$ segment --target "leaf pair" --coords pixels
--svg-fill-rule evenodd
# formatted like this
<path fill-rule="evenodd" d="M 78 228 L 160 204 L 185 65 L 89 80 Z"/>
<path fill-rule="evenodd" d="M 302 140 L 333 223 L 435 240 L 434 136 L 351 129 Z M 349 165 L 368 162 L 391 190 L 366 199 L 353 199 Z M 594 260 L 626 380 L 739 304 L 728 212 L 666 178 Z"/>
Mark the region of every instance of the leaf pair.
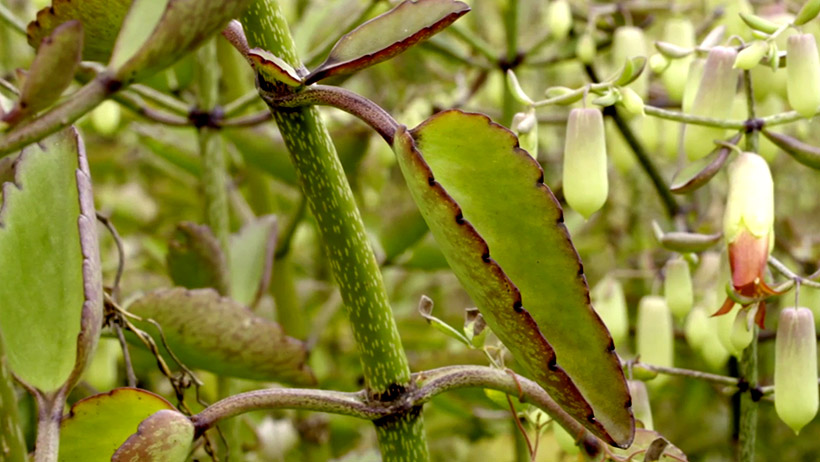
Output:
<path fill-rule="evenodd" d="M 468 12 L 470 8 L 463 2 L 451 0 L 405 0 L 393 9 L 361 25 L 339 39 L 324 62 L 306 75 L 302 75 L 289 64 L 268 52 L 257 48 L 245 50 L 238 46 L 246 55 L 256 70 L 269 82 L 275 81 L 294 87 L 312 84 L 336 75 L 352 73 L 387 60 L 401 53 L 414 45 L 436 34 Z"/>

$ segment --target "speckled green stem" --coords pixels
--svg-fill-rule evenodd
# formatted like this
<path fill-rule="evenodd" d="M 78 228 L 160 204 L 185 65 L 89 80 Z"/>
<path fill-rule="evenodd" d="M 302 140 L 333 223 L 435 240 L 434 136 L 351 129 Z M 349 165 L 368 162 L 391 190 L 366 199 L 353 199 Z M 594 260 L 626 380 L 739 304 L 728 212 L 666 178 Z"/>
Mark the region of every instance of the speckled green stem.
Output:
<path fill-rule="evenodd" d="M 388 401 L 401 395 L 410 383 L 410 372 L 377 262 L 369 243 L 359 211 L 328 132 L 315 107 L 271 110 L 290 153 L 310 209 L 316 220 L 336 280 L 349 316 L 354 337 L 360 354 L 366 388 L 371 399 Z M 256 0 L 246 11 L 243 22 L 250 46 L 265 48 L 297 68 L 301 67 L 287 24 L 276 2 L 269 0 Z M 383 461 L 425 461 L 429 459 L 420 412 L 413 409 L 375 422 Z"/>
<path fill-rule="evenodd" d="M 227 257 L 229 230 L 229 216 L 223 143 L 221 137 L 215 128 L 204 126 L 199 128 L 199 147 L 202 160 L 202 176 L 201 181 L 205 197 L 205 217 L 207 223 L 219 241 L 223 251 Z M 216 107 L 218 98 L 219 69 L 217 64 L 216 45 L 213 39 L 200 48 L 197 53 L 198 73 L 197 104 L 199 111 L 211 111 Z"/>
<path fill-rule="evenodd" d="M 753 462 L 755 458 L 755 450 L 758 415 L 758 402 L 754 401 L 752 393 L 746 392 L 740 394 L 740 407 L 739 434 L 737 458 L 737 462 Z M 739 364 L 740 379 L 748 383 L 750 391 L 757 386 L 758 374 L 757 347 L 757 328 L 755 328 L 754 338 L 751 343 L 743 352 Z"/>
<path fill-rule="evenodd" d="M 20 426 L 17 399 L 13 384 L 13 379 L 6 365 L 2 349 L 2 344 L 0 341 L 0 461 L 9 462 L 25 462 L 27 452 L 24 437 Z"/>

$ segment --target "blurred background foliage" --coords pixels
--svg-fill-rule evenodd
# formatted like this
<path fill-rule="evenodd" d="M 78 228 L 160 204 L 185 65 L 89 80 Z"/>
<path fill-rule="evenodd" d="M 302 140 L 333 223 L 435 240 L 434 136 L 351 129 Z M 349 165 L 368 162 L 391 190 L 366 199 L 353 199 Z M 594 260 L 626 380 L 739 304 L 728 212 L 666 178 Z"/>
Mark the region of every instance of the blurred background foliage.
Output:
<path fill-rule="evenodd" d="M 399 122 L 412 127 L 440 109 L 454 107 L 485 113 L 507 126 L 522 106 L 510 97 L 503 72 L 512 67 L 527 93 L 537 96 L 550 86 L 580 87 L 588 82 L 583 65 L 575 57 L 576 42 L 588 28 L 589 1 L 571 1 L 574 21 L 566 38 L 552 37 L 544 0 L 471 0 L 472 12 L 442 34 L 386 63 L 333 81 L 372 99 L 393 114 Z M 307 341 L 311 350 L 309 362 L 322 388 L 354 391 L 361 388 L 360 362 L 310 214 L 306 211 L 282 140 L 272 121 L 251 127 L 223 129 L 230 175 L 230 223 L 233 232 L 256 216 L 276 214 L 280 229 L 271 287 L 253 310 L 282 324 L 288 334 Z M 180 221 L 204 222 L 195 128 L 162 126 L 108 101 L 78 122 L 87 146 L 98 210 L 115 224 L 123 240 L 126 265 L 120 293 L 124 301 L 146 291 L 172 285 L 166 266 L 169 239 Z M 390 148 L 352 116 L 322 108 L 380 260 L 403 341 L 413 372 L 453 364 L 487 364 L 484 356 L 433 330 L 415 310 L 422 293 L 434 299 L 436 316 L 457 327 L 471 302 L 452 275 L 409 197 Z M 565 206 L 567 223 L 592 287 L 608 275 L 623 283 L 632 329 L 627 340 L 616 345 L 621 356 L 631 357 L 637 304 L 642 296 L 662 293 L 663 267 L 674 254 L 660 247 L 652 235 L 653 219 L 669 230 L 675 227 L 629 147 L 609 119 L 607 123 L 610 195 L 604 208 L 588 220 Z M 251 413 L 240 417 L 244 460 L 306 460 L 378 461 L 373 427 L 352 418 L 288 411 Z M 649 386 L 655 428 L 695 461 L 730 461 L 737 432 L 737 410 L 731 390 L 688 378 L 677 377 Z M 425 407 L 425 420 L 433 461 L 529 460 L 508 409 L 495 403 L 479 390 L 442 394 Z M 701 37 L 721 21 L 740 36 L 747 32 L 731 12 L 744 7 L 769 17 L 796 12 L 799 2 L 695 1 L 634 0 L 615 3 L 595 20 L 597 53 L 591 65 L 603 76 L 619 66 L 609 56 L 612 32 L 629 23 L 645 30 L 647 49 L 664 35 L 664 26 L 673 17 L 691 21 Z M 820 176 L 764 142 L 762 152 L 773 170 L 777 210 L 775 256 L 805 275 L 817 269 L 820 204 L 813 189 Z M 337 37 L 360 21 L 387 10 L 392 3 L 379 0 L 282 0 L 303 60 L 310 66 L 321 61 Z M 820 452 L 820 424 L 815 420 L 797 436 L 776 417 L 771 401 L 762 401 L 756 460 L 810 461 Z M 544 169 L 546 182 L 561 200 L 561 160 L 568 107 L 552 106 L 539 110 L 538 160 Z M 679 124 L 645 116 L 629 121 L 663 177 L 669 182 L 681 164 L 677 146 Z M 685 213 L 677 217 L 698 233 L 720 232 L 727 180 L 723 171 L 703 189 L 677 199 Z M 95 362 L 69 401 L 125 384 L 121 353 L 114 338 L 103 338 Z M 222 71 L 220 102 L 223 106 L 254 90 L 253 74 L 234 50 L 220 39 L 217 50 Z M 720 353 L 710 360 L 684 340 L 684 321 L 676 319 L 675 366 L 730 375 L 736 373 L 736 360 Z M 193 105 L 196 85 L 194 56 L 189 56 L 145 83 Z M 24 38 L 5 27 L 0 28 L 0 73 L 13 82 L 16 68 L 27 68 L 34 54 Z M 770 315 L 759 346 L 761 384 L 772 384 L 777 307 L 793 303 L 788 295 L 770 302 Z M 148 352 L 131 349 L 140 386 L 173 398 L 173 391 Z M 725 270 L 695 268 L 695 300 L 705 308 L 722 298 Z M 562 450 L 549 429 L 541 437 L 537 461 L 574 461 L 579 457 Z M 820 144 L 820 120 L 785 125 L 785 131 L 811 144 Z M 674 108 L 659 75 L 647 71 L 650 88 L 646 104 Z M 111 282 L 117 266 L 117 250 L 109 234 L 102 233 L 104 279 Z M 32 19 L 43 1 L 5 0 L 4 4 L 21 18 Z M 785 95 L 774 92 L 758 102 L 763 116 L 788 109 Z M 26 418 L 28 443 L 33 444 L 34 414 L 32 401 L 21 393 L 20 408 Z M 205 401 L 215 401 L 216 376 L 200 370 Z M 261 99 L 242 110 L 248 115 L 265 109 Z M 246 380 L 239 388 L 249 390 L 266 385 Z M 820 37 L 816 20 L 804 27 Z M 508 25 L 512 10 L 518 24 Z"/>

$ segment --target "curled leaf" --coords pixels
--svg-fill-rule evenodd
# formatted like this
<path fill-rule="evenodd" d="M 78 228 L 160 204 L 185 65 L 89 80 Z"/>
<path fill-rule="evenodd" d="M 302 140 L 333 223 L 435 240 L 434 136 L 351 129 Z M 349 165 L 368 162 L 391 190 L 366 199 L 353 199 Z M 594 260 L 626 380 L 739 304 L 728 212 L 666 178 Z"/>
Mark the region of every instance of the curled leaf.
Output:
<path fill-rule="evenodd" d="M 723 235 L 722 233 L 705 234 L 682 232 L 664 232 L 654 220 L 652 224 L 655 237 L 665 249 L 681 253 L 700 252 L 704 251 L 721 242 Z"/>
<path fill-rule="evenodd" d="M 339 39 L 327 59 L 305 78 L 305 83 L 310 84 L 340 73 L 351 73 L 389 59 L 416 44 L 434 35 L 444 29 L 470 10 L 464 2 L 450 0 L 419 0 L 415 1 L 405 0 L 393 9 L 363 24 Z"/>
<path fill-rule="evenodd" d="M 727 146 L 719 146 L 704 158 L 692 162 L 683 168 L 676 174 L 670 187 L 670 191 L 676 194 L 686 194 L 695 191 L 709 182 L 725 164 L 731 153 L 731 148 Z M 729 144 L 736 144 L 739 140 L 742 134 L 737 134 L 729 140 Z"/>
<path fill-rule="evenodd" d="M 810 145 L 790 136 L 765 129 L 761 131 L 769 140 L 784 151 L 798 162 L 814 169 L 820 169 L 820 148 Z"/>
<path fill-rule="evenodd" d="M 315 380 L 312 373 L 305 363 L 307 353 L 303 342 L 287 336 L 278 324 L 255 315 L 242 305 L 209 289 L 188 290 L 180 288 L 153 291 L 134 301 L 128 311 L 145 319 L 151 318 L 160 325 L 173 353 L 188 366 L 208 370 L 220 374 L 255 380 L 279 381 L 296 384 L 312 384 Z M 156 340 L 161 338 L 156 328 L 147 322 L 137 322 L 138 327 L 150 333 Z"/>
<path fill-rule="evenodd" d="M 298 87 L 303 84 L 302 79 L 294 68 L 280 58 L 265 50 L 255 48 L 248 51 L 247 56 L 255 70 L 260 73 L 266 82 L 279 82 L 292 87 Z"/>

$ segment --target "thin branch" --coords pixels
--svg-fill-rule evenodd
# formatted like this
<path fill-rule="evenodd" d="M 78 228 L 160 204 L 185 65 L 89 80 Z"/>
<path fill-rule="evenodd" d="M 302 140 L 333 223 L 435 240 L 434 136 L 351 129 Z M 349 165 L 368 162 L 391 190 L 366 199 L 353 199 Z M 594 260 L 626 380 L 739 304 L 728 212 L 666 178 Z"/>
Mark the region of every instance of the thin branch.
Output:
<path fill-rule="evenodd" d="M 632 367 L 637 366 L 644 369 L 661 374 L 676 376 L 686 377 L 705 381 L 721 385 L 725 385 L 737 387 L 740 381 L 737 378 L 693 370 L 680 368 L 668 367 L 653 365 L 637 361 L 624 361 L 623 364 Z"/>
<path fill-rule="evenodd" d="M 127 379 L 127 383 L 129 387 L 137 387 L 137 381 L 136 376 L 131 359 L 129 348 L 123 332 L 122 326 L 116 322 L 113 327 L 117 336 L 123 355 Z"/>
<path fill-rule="evenodd" d="M 112 297 L 115 301 L 119 301 L 119 289 L 120 283 L 124 270 L 125 258 L 124 249 L 120 235 L 109 218 L 98 212 L 96 214 L 97 220 L 103 224 L 112 236 L 117 250 L 118 260 L 117 269 L 111 291 Z"/>
<path fill-rule="evenodd" d="M 175 114 L 187 117 L 191 109 L 190 105 L 165 93 L 156 90 L 150 87 L 140 84 L 133 84 L 128 87 L 128 91 L 132 91 L 143 98 L 157 105 L 170 111 Z"/>
<path fill-rule="evenodd" d="M 797 282 L 801 285 L 804 285 L 815 288 L 820 288 L 820 283 L 813 280 L 819 274 L 816 273 L 808 277 L 803 277 L 798 275 L 792 271 L 783 263 L 773 256 L 771 254 L 768 259 L 768 264 L 775 270 L 782 275 L 793 281 Z"/>
<path fill-rule="evenodd" d="M 677 111 L 673 111 L 649 105 L 645 105 L 644 110 L 646 114 L 668 120 L 681 122 L 689 124 L 731 129 L 743 129 L 746 125 L 746 121 L 738 120 L 726 120 L 716 119 L 709 117 L 692 115 Z"/>
<path fill-rule="evenodd" d="M 111 98 L 138 115 L 146 118 L 152 121 L 171 126 L 193 126 L 192 122 L 186 117 L 184 117 L 152 108 L 145 103 L 140 96 L 126 91 L 115 95 Z"/>
<path fill-rule="evenodd" d="M 413 374 L 412 379 L 416 386 L 388 402 L 369 400 L 364 390 L 355 393 L 312 389 L 290 389 L 280 388 L 259 390 L 231 396 L 213 404 L 191 418 L 198 436 L 224 419 L 248 412 L 265 409 L 294 409 L 318 411 L 350 416 L 368 420 L 375 420 L 391 415 L 398 414 L 428 402 L 437 395 L 452 390 L 466 388 L 483 388 L 496 390 L 518 397 L 523 402 L 530 403 L 548 414 L 572 434 L 582 434 L 586 431 L 583 426 L 567 414 L 538 384 L 524 377 L 497 369 L 483 366 L 451 366 Z"/>
<path fill-rule="evenodd" d="M 272 120 L 272 113 L 266 109 L 249 115 L 248 115 L 225 119 L 217 122 L 217 127 L 248 127 L 255 126 L 268 121 Z"/>

